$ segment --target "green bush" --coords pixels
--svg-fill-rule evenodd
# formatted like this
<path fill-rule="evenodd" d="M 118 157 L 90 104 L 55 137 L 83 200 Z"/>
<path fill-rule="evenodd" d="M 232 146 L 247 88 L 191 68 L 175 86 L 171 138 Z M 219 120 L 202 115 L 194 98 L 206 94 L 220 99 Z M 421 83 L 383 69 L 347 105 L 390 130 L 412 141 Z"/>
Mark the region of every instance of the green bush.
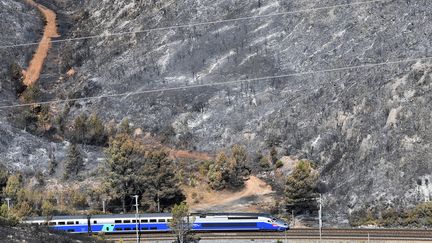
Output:
<path fill-rule="evenodd" d="M 284 163 L 280 160 L 277 160 L 276 164 L 275 165 L 276 168 L 280 168 L 283 167 Z"/>
<path fill-rule="evenodd" d="M 270 167 L 269 159 L 268 158 L 264 156 L 265 157 L 261 157 L 260 161 L 259 159 L 259 164 L 261 168 L 265 169 L 269 169 Z"/>

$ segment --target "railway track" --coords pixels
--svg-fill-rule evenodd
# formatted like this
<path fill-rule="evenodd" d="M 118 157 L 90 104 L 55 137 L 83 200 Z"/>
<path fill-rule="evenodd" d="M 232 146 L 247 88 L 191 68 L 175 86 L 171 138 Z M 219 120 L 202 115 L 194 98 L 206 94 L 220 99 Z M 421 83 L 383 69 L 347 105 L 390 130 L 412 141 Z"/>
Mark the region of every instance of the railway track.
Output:
<path fill-rule="evenodd" d="M 374 241 L 378 240 L 393 241 L 398 241 L 402 242 L 409 241 L 415 241 L 432 242 L 432 230 L 413 230 L 391 229 L 322 229 L 322 239 L 327 240 L 345 240 Z M 285 232 L 229 232 L 207 233 L 197 233 L 196 235 L 202 239 L 200 240 L 211 240 L 215 241 L 220 240 L 241 240 L 245 241 L 260 240 L 282 240 L 287 239 L 296 240 L 315 240 L 320 239 L 318 229 L 292 229 Z M 173 236 L 168 233 L 152 233 L 150 234 L 141 234 L 142 242 L 156 242 L 160 241 L 165 242 L 173 241 Z M 136 242 L 136 235 L 132 233 L 128 234 L 114 234 L 106 235 L 106 239 L 117 241 L 121 239 L 125 242 Z"/>

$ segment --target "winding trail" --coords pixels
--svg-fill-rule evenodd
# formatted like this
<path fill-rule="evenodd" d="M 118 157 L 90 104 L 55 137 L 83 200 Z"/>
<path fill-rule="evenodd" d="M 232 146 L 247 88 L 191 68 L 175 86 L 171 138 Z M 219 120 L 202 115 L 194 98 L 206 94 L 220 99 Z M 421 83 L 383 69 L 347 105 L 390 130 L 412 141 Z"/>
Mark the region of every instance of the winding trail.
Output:
<path fill-rule="evenodd" d="M 50 9 L 38 3 L 34 2 L 34 0 L 26 0 L 27 3 L 37 8 L 43 15 L 46 21 L 46 26 L 45 24 L 43 36 L 33 57 L 31 61 L 27 70 L 23 71 L 24 78 L 23 83 L 28 86 L 34 84 L 39 78 L 43 68 L 44 63 L 51 45 L 51 39 L 60 36 L 57 30 L 56 13 Z"/>

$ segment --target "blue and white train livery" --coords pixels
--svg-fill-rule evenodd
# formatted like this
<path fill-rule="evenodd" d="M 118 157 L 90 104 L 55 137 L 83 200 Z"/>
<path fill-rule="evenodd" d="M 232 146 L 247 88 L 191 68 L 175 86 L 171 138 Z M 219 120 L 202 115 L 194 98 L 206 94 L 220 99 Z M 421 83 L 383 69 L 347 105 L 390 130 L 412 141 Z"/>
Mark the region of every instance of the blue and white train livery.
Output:
<path fill-rule="evenodd" d="M 50 218 L 44 217 L 35 217 L 26 219 L 24 223 L 39 225 L 47 225 L 54 229 L 74 233 L 93 233 L 104 232 L 109 233 L 124 232 L 135 232 L 137 228 L 143 233 L 148 232 L 166 232 L 170 231 L 169 223 L 172 218 L 171 214 L 165 213 L 157 213 L 153 214 L 139 214 L 137 218 L 135 214 L 123 214 L 80 216 L 54 216 Z M 289 229 L 289 226 L 282 220 L 275 218 L 268 214 L 234 213 L 201 213 L 199 214 L 193 214 L 191 218 L 193 231 L 281 231 Z"/>

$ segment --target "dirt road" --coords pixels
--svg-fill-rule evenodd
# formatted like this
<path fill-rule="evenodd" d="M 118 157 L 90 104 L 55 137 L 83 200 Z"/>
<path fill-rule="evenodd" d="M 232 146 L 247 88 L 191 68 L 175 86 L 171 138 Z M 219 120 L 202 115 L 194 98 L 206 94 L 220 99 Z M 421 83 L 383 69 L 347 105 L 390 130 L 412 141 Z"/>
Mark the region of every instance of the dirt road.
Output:
<path fill-rule="evenodd" d="M 46 21 L 46 26 L 45 24 L 43 36 L 33 57 L 31 61 L 27 70 L 23 71 L 24 80 L 23 83 L 28 86 L 35 83 L 38 80 L 43 68 L 44 62 L 48 54 L 48 52 L 51 46 L 51 39 L 60 36 L 57 30 L 56 13 L 42 5 L 31 0 L 26 0 L 27 3 L 37 8 L 43 15 Z"/>
<path fill-rule="evenodd" d="M 253 206 L 252 208 L 250 204 L 258 201 L 267 201 L 271 203 L 272 199 L 270 195 L 273 191 L 270 185 L 255 176 L 251 176 L 249 180 L 245 182 L 245 187 L 241 191 L 233 192 L 226 190 L 217 192 L 217 191 L 208 190 L 201 185 L 194 188 L 188 188 L 185 190 L 188 196 L 187 197 L 188 204 L 195 210 L 204 211 L 208 210 L 221 209 L 228 211 L 242 210 L 245 211 L 255 211 Z M 197 202 L 192 198 L 191 194 L 196 194 L 199 201 Z"/>

